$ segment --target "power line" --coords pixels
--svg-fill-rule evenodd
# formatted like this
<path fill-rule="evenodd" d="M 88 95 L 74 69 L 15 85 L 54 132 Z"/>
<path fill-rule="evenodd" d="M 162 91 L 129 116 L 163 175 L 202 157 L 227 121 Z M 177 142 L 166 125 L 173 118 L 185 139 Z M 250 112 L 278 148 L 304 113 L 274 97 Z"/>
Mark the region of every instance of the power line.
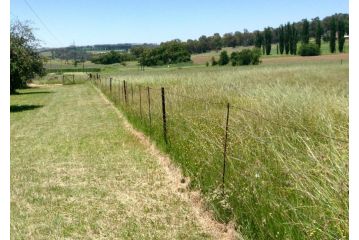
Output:
<path fill-rule="evenodd" d="M 44 27 L 49 34 L 61 45 L 64 45 L 51 31 L 47 26 L 42 20 L 39 16 L 31 6 L 27 0 L 24 0 L 24 1 L 29 8 L 36 17 Z"/>

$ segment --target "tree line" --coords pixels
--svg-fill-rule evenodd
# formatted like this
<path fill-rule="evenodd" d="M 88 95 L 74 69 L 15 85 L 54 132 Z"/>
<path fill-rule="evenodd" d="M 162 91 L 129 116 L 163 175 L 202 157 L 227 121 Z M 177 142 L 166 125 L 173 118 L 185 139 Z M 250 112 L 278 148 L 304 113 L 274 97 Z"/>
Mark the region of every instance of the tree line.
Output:
<path fill-rule="evenodd" d="M 299 22 L 287 23 L 276 28 L 268 27 L 261 31 L 257 30 L 250 33 L 246 28 L 243 32 L 237 31 L 233 33 L 226 33 L 221 36 L 218 32 L 208 37 L 204 35 L 195 40 L 189 39 L 185 42 L 188 50 L 191 53 L 201 53 L 213 50 L 219 50 L 224 47 L 251 46 L 255 45 L 257 47 L 262 49 L 264 54 L 270 54 L 271 50 L 271 44 L 278 44 L 278 52 L 281 54 L 297 54 L 297 44 L 300 40 L 304 44 L 309 44 L 309 38 L 315 38 L 316 45 L 320 46 L 322 40 L 333 44 L 333 38 L 335 40 L 335 35 L 338 31 L 338 40 L 339 46 L 338 50 L 342 52 L 345 39 L 344 38 L 345 33 L 349 34 L 349 14 L 336 14 L 321 19 L 317 17 L 309 21 L 306 18 Z M 333 53 L 336 50 L 331 48 Z"/>

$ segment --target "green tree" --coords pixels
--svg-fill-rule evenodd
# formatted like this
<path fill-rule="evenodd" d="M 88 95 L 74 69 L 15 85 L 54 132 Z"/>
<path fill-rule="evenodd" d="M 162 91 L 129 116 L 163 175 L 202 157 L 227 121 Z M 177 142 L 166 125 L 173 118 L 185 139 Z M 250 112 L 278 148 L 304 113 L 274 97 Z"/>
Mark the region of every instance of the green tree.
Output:
<path fill-rule="evenodd" d="M 38 41 L 34 35 L 33 30 L 30 25 L 26 22 L 15 21 L 11 23 L 10 30 L 10 94 L 16 93 L 16 89 L 22 88 L 26 86 L 26 82 L 31 79 L 38 75 L 44 75 L 45 71 L 43 65 L 43 60 L 36 49 L 39 47 Z"/>
<path fill-rule="evenodd" d="M 279 28 L 279 46 L 280 54 L 283 54 L 284 50 L 285 42 L 284 43 L 285 38 L 284 27 L 282 24 Z"/>
<path fill-rule="evenodd" d="M 268 28 L 265 28 L 264 33 L 264 42 L 266 50 L 266 55 L 270 55 L 271 51 L 272 37 L 273 39 L 272 33 L 272 29 L 270 27 L 266 27 Z"/>
<path fill-rule="evenodd" d="M 292 55 L 296 55 L 297 53 L 298 34 L 298 32 L 296 28 L 294 23 L 293 22 L 291 29 L 290 46 L 290 52 Z"/>
<path fill-rule="evenodd" d="M 220 53 L 220 57 L 218 63 L 220 65 L 227 65 L 229 62 L 229 57 L 227 51 L 223 51 Z"/>
<path fill-rule="evenodd" d="M 336 21 L 334 17 L 332 17 L 330 21 L 330 49 L 331 53 L 334 53 L 336 50 Z"/>
<path fill-rule="evenodd" d="M 321 40 L 323 33 L 323 29 L 321 25 L 321 21 L 318 19 L 316 22 L 315 40 L 315 41 L 319 48 L 321 47 Z"/>
<path fill-rule="evenodd" d="M 303 44 L 308 44 L 309 42 L 309 23 L 307 19 L 303 19 L 302 22 L 302 26 L 301 39 Z"/>
<path fill-rule="evenodd" d="M 222 39 L 219 33 L 215 33 L 210 39 L 210 48 L 213 50 L 220 50 L 222 46 Z"/>
<path fill-rule="evenodd" d="M 223 46 L 229 47 L 233 47 L 232 48 L 236 46 L 236 40 L 235 36 L 231 33 L 225 33 L 222 38 L 222 40 Z"/>
<path fill-rule="evenodd" d="M 286 54 L 289 54 L 290 50 L 291 33 L 291 25 L 289 22 L 285 25 L 284 42 L 284 49 Z"/>
<path fill-rule="evenodd" d="M 261 47 L 263 43 L 263 36 L 261 32 L 260 31 L 256 31 L 255 34 L 255 47 L 257 48 L 261 48 Z"/>
<path fill-rule="evenodd" d="M 345 31 L 345 25 L 343 20 L 339 19 L 338 22 L 338 48 L 339 52 L 341 52 L 342 53 L 344 49 L 345 37 L 344 39 Z"/>

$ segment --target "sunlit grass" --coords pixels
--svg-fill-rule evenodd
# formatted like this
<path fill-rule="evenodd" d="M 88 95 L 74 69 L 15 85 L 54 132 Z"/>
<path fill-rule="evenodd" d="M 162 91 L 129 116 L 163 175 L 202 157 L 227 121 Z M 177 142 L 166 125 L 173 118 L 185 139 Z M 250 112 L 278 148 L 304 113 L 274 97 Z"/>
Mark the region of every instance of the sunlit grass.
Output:
<path fill-rule="evenodd" d="M 249 239 L 348 239 L 348 64 L 314 62 L 312 63 L 264 66 L 208 68 L 172 69 L 133 71 L 110 72 L 102 77 L 100 88 L 120 105 L 132 123 L 152 137 L 164 151 L 168 152 L 176 162 L 192 180 L 191 186 L 196 189 L 200 189 L 208 201 L 210 207 L 222 221 L 235 220 L 240 231 Z M 222 175 L 224 127 L 227 101 L 231 106 L 229 116 L 229 134 L 227 168 L 225 179 L 225 194 L 222 193 Z M 169 145 L 165 145 L 163 140 L 161 100 L 159 87 L 165 87 Z M 149 124 L 146 86 L 150 86 L 152 124 Z M 128 103 L 124 103 L 122 80 L 127 80 L 128 88 L 127 92 Z M 109 76 L 113 77 L 112 90 L 109 93 Z M 139 84 L 141 87 L 141 108 L 140 103 Z"/>

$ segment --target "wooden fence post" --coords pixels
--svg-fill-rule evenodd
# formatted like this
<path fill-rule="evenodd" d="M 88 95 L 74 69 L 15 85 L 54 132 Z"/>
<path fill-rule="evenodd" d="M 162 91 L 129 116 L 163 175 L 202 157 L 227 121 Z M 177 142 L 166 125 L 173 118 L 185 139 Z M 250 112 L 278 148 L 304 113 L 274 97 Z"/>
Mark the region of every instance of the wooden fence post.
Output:
<path fill-rule="evenodd" d="M 167 136 L 167 132 L 166 115 L 165 100 L 165 96 L 164 87 L 161 87 L 162 104 L 162 110 L 163 124 L 163 128 L 164 140 L 167 146 L 168 143 Z"/>
<path fill-rule="evenodd" d="M 119 82 L 119 86 L 118 90 L 119 94 L 119 103 L 121 103 L 122 97 L 121 99 L 122 94 L 120 93 L 122 93 L 121 82 Z"/>
<path fill-rule="evenodd" d="M 148 109 L 149 119 L 150 129 L 151 127 L 151 121 L 152 123 L 151 114 L 151 108 L 150 93 L 150 89 L 151 88 L 147 87 L 148 102 Z"/>
<path fill-rule="evenodd" d="M 133 96 L 133 85 L 131 82 L 131 97 L 132 105 L 134 103 Z"/>
<path fill-rule="evenodd" d="M 65 82 L 64 79 L 64 75 L 62 75 L 62 82 L 63 86 Z"/>
<path fill-rule="evenodd" d="M 74 74 L 72 75 L 73 79 L 73 83 L 75 83 L 74 76 Z"/>
<path fill-rule="evenodd" d="M 139 85 L 139 99 L 140 113 L 140 117 L 142 121 L 142 102 L 141 89 L 141 85 Z"/>
<path fill-rule="evenodd" d="M 112 78 L 110 78 L 110 84 L 109 89 L 110 87 L 110 94 L 112 91 Z"/>
<path fill-rule="evenodd" d="M 224 196 L 225 190 L 225 176 L 226 168 L 227 152 L 227 148 L 228 132 L 229 114 L 230 105 L 231 104 L 227 103 L 227 113 L 226 118 L 225 131 L 224 142 L 223 159 L 223 164 L 222 181 L 222 193 Z"/>
<path fill-rule="evenodd" d="M 124 94 L 125 103 L 127 104 L 127 85 L 125 79 L 123 82 L 124 86 L 123 84 Z"/>

